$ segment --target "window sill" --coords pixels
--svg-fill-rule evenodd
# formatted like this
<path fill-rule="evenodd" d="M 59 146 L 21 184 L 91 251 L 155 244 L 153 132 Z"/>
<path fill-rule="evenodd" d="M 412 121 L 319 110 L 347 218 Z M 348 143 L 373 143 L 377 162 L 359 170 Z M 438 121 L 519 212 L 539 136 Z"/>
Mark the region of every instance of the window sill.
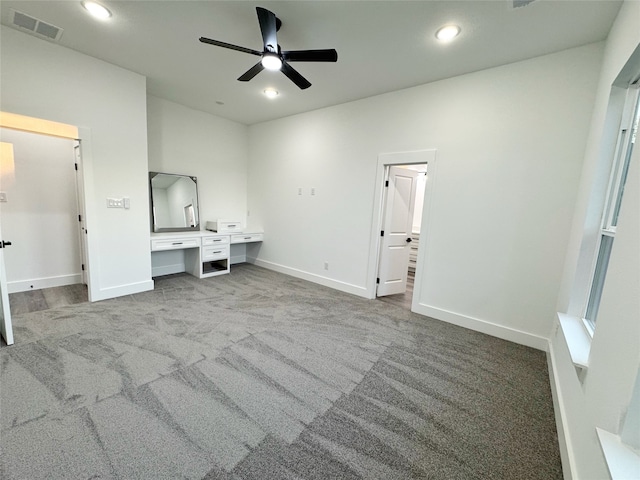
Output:
<path fill-rule="evenodd" d="M 581 318 L 572 316 L 558 312 L 557 316 L 565 338 L 573 364 L 577 367 L 583 369 L 587 370 L 592 337 L 588 334 Z"/>
<path fill-rule="evenodd" d="M 624 480 L 632 478 L 640 478 L 640 455 L 630 447 L 623 443 L 618 435 L 614 434 L 596 427 L 598 437 L 607 465 L 612 480 Z"/>

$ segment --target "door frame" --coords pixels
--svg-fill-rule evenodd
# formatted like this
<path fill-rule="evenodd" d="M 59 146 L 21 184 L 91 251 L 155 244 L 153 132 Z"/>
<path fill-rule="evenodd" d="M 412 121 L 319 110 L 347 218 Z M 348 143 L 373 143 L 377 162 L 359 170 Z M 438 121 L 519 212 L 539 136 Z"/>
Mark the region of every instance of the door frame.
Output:
<path fill-rule="evenodd" d="M 389 166 L 396 165 L 427 164 L 428 178 L 426 183 L 421 224 L 426 234 L 421 233 L 415 276 L 414 292 L 411 310 L 415 310 L 420 301 L 420 294 L 423 282 L 422 280 L 429 236 L 429 220 L 436 178 L 436 169 L 437 149 L 426 149 L 414 151 L 379 153 L 378 158 L 375 183 L 372 222 L 372 227 L 370 236 L 369 265 L 367 277 L 367 298 L 376 299 L 376 281 L 379 265 L 379 254 L 381 242 L 380 232 L 382 228 L 386 173 Z"/>
<path fill-rule="evenodd" d="M 95 236 L 87 233 L 94 230 L 95 209 L 92 202 L 86 200 L 93 197 L 93 175 L 91 147 L 91 129 L 84 127 L 79 127 L 54 121 L 7 112 L 0 110 L 0 127 L 43 135 L 46 135 L 74 140 L 80 143 L 79 158 L 81 162 L 79 170 L 80 181 L 83 188 L 77 192 L 79 201 L 84 207 L 84 221 L 86 240 L 86 246 L 84 262 L 87 273 L 86 278 L 88 290 L 88 298 L 91 303 L 98 292 L 95 292 L 99 283 L 97 270 L 99 263 L 97 258 L 92 261 L 93 257 L 92 252 L 97 252 Z"/>

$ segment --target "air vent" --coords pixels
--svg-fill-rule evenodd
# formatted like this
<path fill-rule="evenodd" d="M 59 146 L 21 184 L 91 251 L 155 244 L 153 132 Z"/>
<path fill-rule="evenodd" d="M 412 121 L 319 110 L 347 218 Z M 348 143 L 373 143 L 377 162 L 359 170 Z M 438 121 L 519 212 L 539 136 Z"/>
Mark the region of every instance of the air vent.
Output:
<path fill-rule="evenodd" d="M 21 30 L 49 40 L 57 41 L 62 37 L 63 29 L 42 21 L 24 13 L 11 9 L 11 25 Z"/>

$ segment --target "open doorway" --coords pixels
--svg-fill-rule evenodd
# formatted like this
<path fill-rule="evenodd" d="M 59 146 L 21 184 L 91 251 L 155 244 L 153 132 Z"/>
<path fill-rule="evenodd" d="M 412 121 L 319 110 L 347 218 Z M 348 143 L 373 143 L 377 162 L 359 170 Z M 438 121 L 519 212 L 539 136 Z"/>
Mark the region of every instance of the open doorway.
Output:
<path fill-rule="evenodd" d="M 83 195 L 79 188 L 83 184 L 77 173 L 81 168 L 81 158 L 78 140 L 24 131 L 3 127 L 0 131 L 1 140 L 12 145 L 14 152 L 14 167 L 11 181 L 2 181 L 2 229 L 4 237 L 11 240 L 11 246 L 4 253 L 5 283 L 3 290 L 7 292 L 11 313 L 15 315 L 88 300 L 87 280 L 85 266 Z"/>
<path fill-rule="evenodd" d="M 420 150 L 379 154 L 376 176 L 373 217 L 371 236 L 370 263 L 367 287 L 369 298 L 387 302 L 397 301 L 398 305 L 416 311 L 423 300 L 422 284 L 429 251 L 429 213 L 436 181 L 436 149 Z M 385 248 L 389 249 L 401 259 L 385 260 Z"/>
<path fill-rule="evenodd" d="M 425 190 L 427 178 L 427 164 L 386 165 L 383 195 L 381 240 L 380 244 L 376 296 L 381 300 L 407 309 L 411 308 L 414 287 L 420 237 Z"/>

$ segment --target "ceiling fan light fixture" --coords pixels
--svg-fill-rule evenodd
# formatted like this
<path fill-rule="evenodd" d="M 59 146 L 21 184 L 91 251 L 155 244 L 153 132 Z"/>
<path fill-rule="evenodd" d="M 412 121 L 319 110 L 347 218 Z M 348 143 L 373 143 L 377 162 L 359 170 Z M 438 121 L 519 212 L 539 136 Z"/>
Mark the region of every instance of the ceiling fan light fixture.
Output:
<path fill-rule="evenodd" d="M 446 25 L 441 27 L 437 30 L 435 35 L 438 40 L 442 42 L 450 42 L 460 34 L 461 28 L 457 25 Z"/>
<path fill-rule="evenodd" d="M 103 20 L 110 18 L 112 15 L 108 9 L 102 5 L 96 2 L 87 0 L 81 2 L 82 6 L 94 17 Z"/>
<path fill-rule="evenodd" d="M 265 54 L 262 58 L 261 62 L 264 67 L 268 70 L 274 71 L 279 70 L 282 66 L 282 61 L 277 55 L 271 54 Z"/>
<path fill-rule="evenodd" d="M 274 98 L 278 96 L 279 94 L 279 93 L 276 89 L 272 88 L 268 88 L 264 90 L 263 94 L 269 98 Z"/>

